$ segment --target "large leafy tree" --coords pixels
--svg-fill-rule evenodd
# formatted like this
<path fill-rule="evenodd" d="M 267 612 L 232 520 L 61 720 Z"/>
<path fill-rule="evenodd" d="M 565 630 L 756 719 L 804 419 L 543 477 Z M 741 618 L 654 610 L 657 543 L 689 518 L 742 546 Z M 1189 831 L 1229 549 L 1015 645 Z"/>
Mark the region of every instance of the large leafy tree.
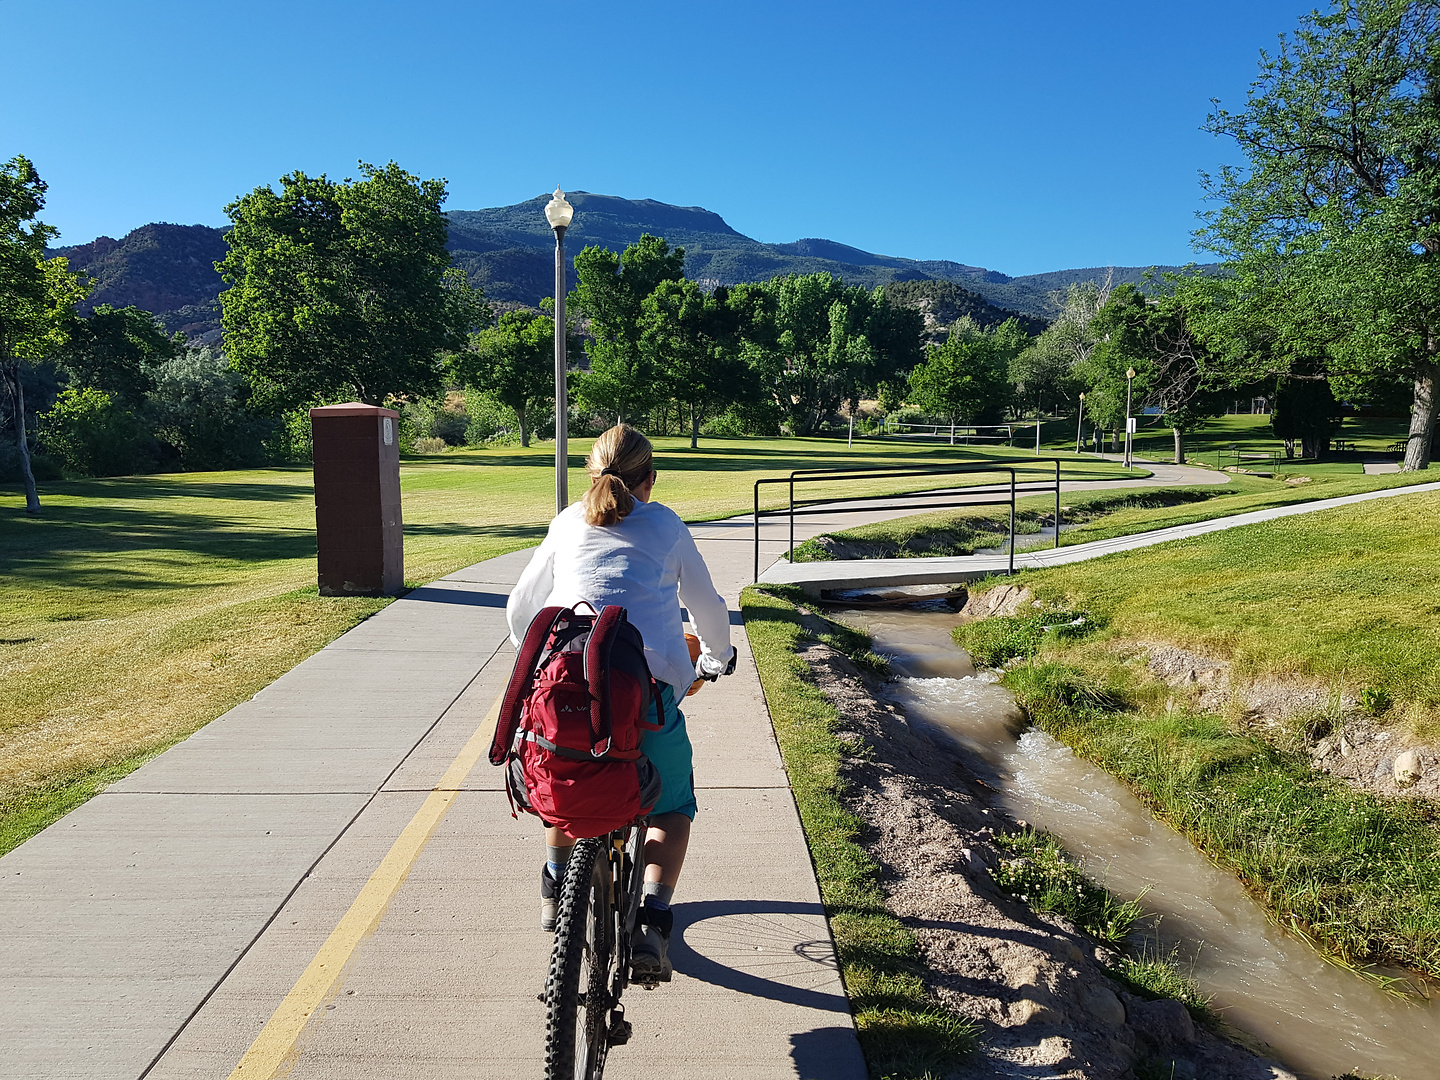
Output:
<path fill-rule="evenodd" d="M 534 412 L 554 400 L 554 320 L 549 316 L 521 309 L 502 314 L 496 325 L 473 334 L 469 349 L 449 357 L 450 372 L 468 387 L 493 394 L 500 402 L 514 411 L 519 425 L 522 446 L 529 446 L 532 433 L 530 419 Z"/>
<path fill-rule="evenodd" d="M 70 329 L 69 340 L 61 358 L 75 383 L 107 392 L 130 407 L 140 406 L 154 386 L 157 368 L 178 355 L 178 346 L 164 331 L 151 313 L 132 306 L 120 309 L 102 303 L 88 318 L 77 320 Z"/>
<path fill-rule="evenodd" d="M 233 366 L 250 377 L 257 402 L 285 409 L 346 395 L 376 405 L 395 395 L 421 395 L 437 389 L 444 355 L 464 347 L 468 331 L 485 321 L 484 301 L 451 264 L 446 248 L 447 226 L 441 207 L 447 195 L 443 179 L 421 180 L 392 162 L 382 168 L 361 164 L 361 180 L 337 182 L 296 171 L 282 178 L 280 192 L 262 186 L 225 207 L 234 226 L 227 235 L 230 252 L 215 266 L 230 287 L 221 294 L 225 350 Z"/>
<path fill-rule="evenodd" d="M 823 273 L 781 276 L 763 283 L 731 291 L 731 305 L 744 312 L 742 338 L 755 378 L 787 418 L 790 431 L 798 435 L 811 433 L 846 400 L 853 404 L 861 395 L 875 392 L 879 385 L 906 375 L 921 359 L 923 317 L 917 310 L 889 304 L 882 289 L 870 292 Z"/>
<path fill-rule="evenodd" d="M 910 371 L 907 400 L 935 416 L 944 417 L 953 423 L 985 424 L 998 422 L 1010 399 L 1011 389 L 1008 379 L 1008 368 L 1026 335 L 1013 320 L 987 331 L 981 330 L 967 318 L 952 328 L 945 342 L 929 348 L 923 362 Z"/>
<path fill-rule="evenodd" d="M 663 280 L 643 301 L 640 323 L 642 352 L 665 392 L 688 407 L 690 419 L 690 446 L 697 447 L 701 421 L 718 409 L 745 401 L 749 395 L 747 373 L 739 345 L 739 325 L 734 310 L 728 304 L 728 290 L 722 287 L 707 295 L 694 280 Z"/>
<path fill-rule="evenodd" d="M 0 167 L 0 380 L 5 386 L 26 494 L 26 513 L 39 514 L 41 505 L 29 457 L 22 366 L 58 352 L 65 343 L 67 327 L 74 318 L 74 305 L 87 294 L 79 276 L 69 271 L 65 258 L 44 258 L 46 242 L 58 233 L 36 219 L 44 205 L 46 186 L 29 160 L 19 155 Z"/>
<path fill-rule="evenodd" d="M 595 411 L 614 415 L 618 424 L 648 409 L 658 398 L 658 389 L 651 361 L 654 353 L 643 346 L 647 322 L 644 311 L 645 300 L 663 284 L 683 281 L 684 248 L 671 248 L 663 239 L 646 234 L 619 254 L 597 245 L 585 248 L 574 258 L 577 283 L 572 304 L 587 316 L 592 340 L 587 349 L 591 369 L 577 380 L 577 390 L 584 403 Z"/>
<path fill-rule="evenodd" d="M 1221 312 L 1257 346 L 1217 352 L 1254 373 L 1327 377 L 1344 394 L 1400 378 L 1411 383 L 1413 405 L 1404 468 L 1427 468 L 1435 429 L 1437 380 L 1440 376 L 1440 102 L 1440 7 L 1428 0 L 1338 0 L 1329 13 L 1307 15 L 1274 55 L 1262 54 L 1260 72 L 1240 112 L 1215 108 L 1208 130 L 1234 138 L 1248 159 L 1243 168 L 1224 168 L 1209 184 L 1221 205 L 1208 219 L 1201 240 L 1233 261 Z M 1311 372 L 1296 372 L 1295 361 L 1310 365 Z"/>
<path fill-rule="evenodd" d="M 1076 402 L 1084 383 L 1077 374 L 1077 367 L 1088 359 L 1098 340 L 1089 326 L 1109 298 L 1112 288 L 1109 277 L 1104 283 L 1089 281 L 1071 284 L 1063 295 L 1061 313 L 1038 336 L 1030 340 L 1010 365 L 1010 379 L 1021 402 L 1049 403 L 1053 408 L 1061 402 Z"/>
<path fill-rule="evenodd" d="M 1193 326 L 1192 308 L 1204 304 L 1204 295 L 1178 289 L 1176 280 L 1168 280 L 1156 296 L 1148 298 L 1132 284 L 1118 286 L 1088 325 L 1097 340 L 1087 358 L 1075 370 L 1088 388 L 1086 406 L 1096 423 L 1118 429 L 1126 416 L 1127 369 L 1137 372 L 1130 386 L 1132 408 L 1154 406 L 1173 433 L 1175 463 L 1185 462 L 1184 436 L 1223 410 L 1223 400 L 1211 360 Z"/>

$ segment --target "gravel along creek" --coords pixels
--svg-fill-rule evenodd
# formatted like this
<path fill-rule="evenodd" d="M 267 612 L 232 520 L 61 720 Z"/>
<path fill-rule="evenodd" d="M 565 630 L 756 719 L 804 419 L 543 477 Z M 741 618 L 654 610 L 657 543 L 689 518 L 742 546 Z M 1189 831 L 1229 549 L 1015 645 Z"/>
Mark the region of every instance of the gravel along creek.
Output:
<path fill-rule="evenodd" d="M 951 642 L 955 612 L 920 604 L 902 609 L 841 610 L 835 614 L 872 634 L 875 651 L 891 657 L 895 679 L 881 691 L 911 719 L 942 733 L 978 760 L 977 771 L 1000 792 L 999 803 L 1010 816 L 1052 832 L 1072 854 L 1082 859 L 1087 873 L 1125 900 L 1142 896 L 1142 906 L 1159 917 L 1142 930 L 1151 948 L 1166 956 L 1173 947 L 1226 1022 L 1264 1042 L 1277 1059 L 1306 1079 L 1325 1080 L 1347 1071 L 1402 1080 L 1440 1080 L 1440 1013 L 1428 1001 L 1385 993 L 1369 980 L 1326 963 L 1305 943 L 1275 926 L 1232 875 L 1215 867 L 1184 838 L 1153 817 L 1121 783 L 1027 722 L 1008 692 L 987 672 L 976 673 L 967 654 Z"/>

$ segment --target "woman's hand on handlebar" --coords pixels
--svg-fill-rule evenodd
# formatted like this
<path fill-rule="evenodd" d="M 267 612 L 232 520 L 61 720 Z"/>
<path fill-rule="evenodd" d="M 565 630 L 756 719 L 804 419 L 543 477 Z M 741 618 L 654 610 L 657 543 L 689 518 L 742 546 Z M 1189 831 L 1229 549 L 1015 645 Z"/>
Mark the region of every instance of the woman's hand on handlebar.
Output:
<path fill-rule="evenodd" d="M 703 655 L 697 659 L 695 667 L 696 678 L 712 682 L 717 681 L 720 676 L 734 674 L 739 651 L 732 646 L 728 662 L 722 666 L 715 657 Z"/>

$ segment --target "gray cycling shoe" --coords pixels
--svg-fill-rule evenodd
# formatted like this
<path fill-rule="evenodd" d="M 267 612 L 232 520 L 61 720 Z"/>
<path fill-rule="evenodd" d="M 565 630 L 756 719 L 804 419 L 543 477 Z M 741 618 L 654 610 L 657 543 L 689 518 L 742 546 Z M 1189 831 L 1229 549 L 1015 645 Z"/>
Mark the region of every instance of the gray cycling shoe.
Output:
<path fill-rule="evenodd" d="M 644 984 L 671 981 L 673 970 L 668 955 L 668 945 L 673 924 L 673 914 L 669 909 L 659 910 L 647 906 L 640 909 L 636 926 L 631 939 L 631 957 L 632 981 Z"/>
<path fill-rule="evenodd" d="M 552 876 L 548 864 L 542 864 L 541 887 L 541 913 L 540 924 L 542 931 L 554 933 L 556 924 L 560 883 Z"/>

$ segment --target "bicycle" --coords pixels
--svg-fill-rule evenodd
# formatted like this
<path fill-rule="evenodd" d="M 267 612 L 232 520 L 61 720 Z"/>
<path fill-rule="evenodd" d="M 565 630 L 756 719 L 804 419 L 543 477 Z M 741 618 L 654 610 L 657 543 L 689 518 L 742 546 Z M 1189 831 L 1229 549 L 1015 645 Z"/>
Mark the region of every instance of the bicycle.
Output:
<path fill-rule="evenodd" d="M 554 943 L 543 997 L 547 1016 L 545 1055 L 545 1080 L 600 1080 L 610 1047 L 627 1043 L 633 1031 L 620 1000 L 630 975 L 630 941 L 640 906 L 644 872 L 643 853 L 646 826 L 643 821 L 600 837 L 578 841 L 572 851 L 558 903 Z M 641 983 L 651 990 L 655 983 Z"/>
<path fill-rule="evenodd" d="M 542 1001 L 546 1004 L 545 1080 L 600 1080 L 610 1047 L 627 1044 L 633 1032 L 620 999 L 630 980 L 631 938 L 642 902 L 646 824 L 644 819 L 600 837 L 577 841 L 570 856 L 557 907 L 554 943 Z M 738 654 L 733 652 L 723 673 L 699 676 L 686 694 L 691 697 L 702 685 L 734 672 Z M 687 633 L 692 660 L 698 656 L 699 640 Z M 646 989 L 655 989 L 657 981 L 640 981 Z"/>

